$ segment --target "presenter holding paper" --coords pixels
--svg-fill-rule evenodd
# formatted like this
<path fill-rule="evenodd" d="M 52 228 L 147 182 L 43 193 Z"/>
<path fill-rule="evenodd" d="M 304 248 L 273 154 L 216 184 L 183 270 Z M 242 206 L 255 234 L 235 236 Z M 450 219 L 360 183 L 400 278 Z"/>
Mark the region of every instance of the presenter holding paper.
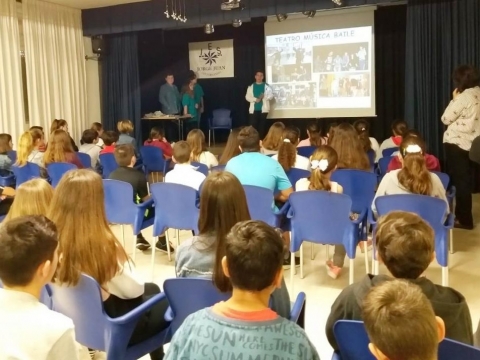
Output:
<path fill-rule="evenodd" d="M 266 121 L 270 107 L 270 102 L 273 98 L 273 91 L 271 87 L 263 81 L 264 79 L 264 73 L 261 71 L 257 71 L 255 75 L 255 82 L 248 87 L 245 98 L 250 103 L 249 114 L 249 123 L 258 130 L 261 139 L 265 136 Z"/>

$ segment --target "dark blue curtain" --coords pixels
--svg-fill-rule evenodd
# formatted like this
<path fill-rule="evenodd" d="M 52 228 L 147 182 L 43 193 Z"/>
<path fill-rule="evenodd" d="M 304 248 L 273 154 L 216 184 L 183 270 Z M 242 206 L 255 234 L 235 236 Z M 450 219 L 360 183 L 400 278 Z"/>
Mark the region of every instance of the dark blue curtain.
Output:
<path fill-rule="evenodd" d="M 424 135 L 429 146 L 429 151 L 438 155 L 443 159 L 442 140 L 444 128 L 440 118 L 452 95 L 453 87 L 451 75 L 455 67 L 461 64 L 467 64 L 480 65 L 480 0 L 409 0 L 407 7 L 407 40 L 406 57 L 405 112 L 407 121 Z"/>
<path fill-rule="evenodd" d="M 116 124 L 118 120 L 125 119 L 129 119 L 134 123 L 135 129 L 135 137 L 138 142 L 141 137 L 141 110 L 140 89 L 138 59 L 137 48 L 137 33 L 124 33 L 120 34 L 104 37 L 108 51 L 102 63 L 102 101 L 103 125 L 106 130 L 116 130 Z"/>

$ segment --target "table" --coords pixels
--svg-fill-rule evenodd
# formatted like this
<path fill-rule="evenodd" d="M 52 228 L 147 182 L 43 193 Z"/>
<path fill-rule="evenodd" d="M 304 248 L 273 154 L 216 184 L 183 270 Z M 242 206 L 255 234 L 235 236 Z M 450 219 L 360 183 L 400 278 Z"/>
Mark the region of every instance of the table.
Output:
<path fill-rule="evenodd" d="M 192 115 L 163 115 L 161 116 L 153 116 L 149 117 L 145 116 L 141 118 L 141 120 L 150 121 L 171 121 L 175 123 L 177 123 L 179 136 L 179 140 L 183 140 L 183 124 L 186 119 L 190 119 Z"/>

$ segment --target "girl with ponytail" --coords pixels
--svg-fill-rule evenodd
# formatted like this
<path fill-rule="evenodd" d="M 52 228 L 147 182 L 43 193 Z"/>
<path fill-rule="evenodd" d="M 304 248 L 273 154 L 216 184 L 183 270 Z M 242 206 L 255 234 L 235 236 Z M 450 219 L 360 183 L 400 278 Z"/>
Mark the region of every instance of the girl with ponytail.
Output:
<path fill-rule="evenodd" d="M 299 138 L 300 132 L 298 128 L 294 127 L 287 127 L 283 132 L 280 144 L 277 155 L 272 156 L 273 159 L 278 161 L 286 173 L 292 169 L 292 168 L 296 168 L 306 170 L 310 170 L 310 165 L 309 160 L 305 157 L 298 155 L 296 149 L 299 142 Z"/>
<path fill-rule="evenodd" d="M 308 124 L 307 127 L 307 132 L 308 138 L 301 141 L 300 142 L 297 146 L 298 147 L 309 146 L 318 146 L 316 147 L 323 145 L 327 142 L 325 138 L 321 136 L 321 133 L 320 128 L 317 121 L 314 120 Z"/>
<path fill-rule="evenodd" d="M 33 128 L 28 131 L 24 132 L 19 139 L 19 143 L 17 149 L 17 158 L 16 165 L 21 167 L 26 165 L 27 162 L 31 162 L 43 167 L 43 159 L 44 153 L 40 151 L 40 148 L 45 146 L 44 140 L 44 136 L 43 132 L 37 128 Z"/>
<path fill-rule="evenodd" d="M 421 138 L 413 136 L 408 136 L 403 139 L 399 147 L 400 159 L 402 165 L 402 169 L 394 170 L 386 174 L 379 185 L 372 207 L 373 211 L 376 212 L 375 203 L 376 197 L 380 196 L 396 194 L 415 194 L 424 195 L 441 198 L 448 204 L 445 190 L 438 176 L 427 169 L 425 158 L 425 144 Z"/>

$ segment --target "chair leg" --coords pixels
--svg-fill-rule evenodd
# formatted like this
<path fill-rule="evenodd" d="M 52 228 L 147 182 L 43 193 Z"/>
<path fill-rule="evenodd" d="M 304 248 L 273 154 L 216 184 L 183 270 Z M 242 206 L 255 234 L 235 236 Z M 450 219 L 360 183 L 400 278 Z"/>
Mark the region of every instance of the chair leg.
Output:
<path fill-rule="evenodd" d="M 167 251 L 168 258 L 169 262 L 171 262 L 171 258 L 170 243 L 168 233 L 168 228 L 165 232 L 166 241 Z"/>
<path fill-rule="evenodd" d="M 125 235 L 124 230 L 124 226 L 122 223 L 121 227 L 122 235 L 122 244 L 125 249 Z"/>
<path fill-rule="evenodd" d="M 365 242 L 364 257 L 365 260 L 366 274 L 370 273 L 369 272 L 369 263 L 367 247 L 367 242 Z"/>
<path fill-rule="evenodd" d="M 315 256 L 314 255 L 314 244 L 312 241 L 311 246 L 311 260 L 314 260 Z"/>
<path fill-rule="evenodd" d="M 179 237 L 180 239 L 180 230 L 178 229 L 176 230 L 177 236 L 177 242 L 176 240 L 177 250 L 180 244 Z"/>
<path fill-rule="evenodd" d="M 448 266 L 444 266 L 446 267 L 442 267 L 442 286 L 448 286 L 449 280 L 449 271 Z"/>
<path fill-rule="evenodd" d="M 152 243 L 151 250 L 152 248 L 151 261 L 151 268 L 152 282 L 154 282 L 155 264 L 155 252 L 156 248 L 155 243 L 156 245 L 155 237 L 152 237 Z"/>
<path fill-rule="evenodd" d="M 213 130 L 213 139 L 214 147 L 216 145 L 215 132 L 215 130 Z"/>
<path fill-rule="evenodd" d="M 302 280 L 304 278 L 303 263 L 303 242 L 300 247 L 300 276 Z"/>
<path fill-rule="evenodd" d="M 374 265 L 374 275 L 379 275 L 379 264 L 378 260 L 374 260 L 373 267 Z"/>
<path fill-rule="evenodd" d="M 456 251 L 454 251 L 453 238 L 453 229 L 450 229 L 449 232 L 450 248 L 450 254 L 452 254 Z"/>
<path fill-rule="evenodd" d="M 349 262 L 349 283 L 350 285 L 353 284 L 354 280 L 354 259 L 350 259 Z"/>
<path fill-rule="evenodd" d="M 295 260 L 295 256 L 294 252 L 291 252 L 290 277 L 290 293 L 293 294 L 294 292 L 294 278 Z"/>
<path fill-rule="evenodd" d="M 209 138 L 208 142 L 209 146 L 208 144 L 209 149 L 211 145 L 211 129 L 209 129 L 209 135 L 208 140 Z"/>

